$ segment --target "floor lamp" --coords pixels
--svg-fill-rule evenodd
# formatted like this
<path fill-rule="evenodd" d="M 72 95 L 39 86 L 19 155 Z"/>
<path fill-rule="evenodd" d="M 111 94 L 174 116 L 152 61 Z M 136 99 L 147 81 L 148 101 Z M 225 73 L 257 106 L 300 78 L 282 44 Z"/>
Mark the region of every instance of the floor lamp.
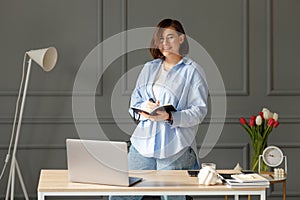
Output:
<path fill-rule="evenodd" d="M 11 159 L 11 163 L 8 181 L 7 185 L 6 198 L 4 199 L 8 200 L 9 196 L 9 191 L 11 200 L 15 199 L 14 198 L 15 173 L 17 172 L 22 189 L 26 200 L 29 200 L 25 185 L 22 176 L 16 157 L 17 148 L 20 131 L 22 120 L 23 113 L 27 90 L 32 60 L 36 62 L 43 70 L 47 72 L 52 70 L 56 64 L 57 58 L 57 52 L 54 47 L 50 47 L 44 49 L 32 50 L 25 53 L 23 67 L 23 74 L 24 72 L 24 64 L 27 56 L 29 57 L 27 70 L 24 87 L 23 86 L 22 100 L 20 110 L 18 110 L 18 99 L 17 101 L 15 119 L 18 112 L 19 113 L 16 133 L 14 138 L 14 132 L 15 120 L 13 126 L 12 137 L 11 137 L 14 142 L 13 151 Z M 22 89 L 23 81 L 22 79 L 18 96 L 20 97 Z"/>

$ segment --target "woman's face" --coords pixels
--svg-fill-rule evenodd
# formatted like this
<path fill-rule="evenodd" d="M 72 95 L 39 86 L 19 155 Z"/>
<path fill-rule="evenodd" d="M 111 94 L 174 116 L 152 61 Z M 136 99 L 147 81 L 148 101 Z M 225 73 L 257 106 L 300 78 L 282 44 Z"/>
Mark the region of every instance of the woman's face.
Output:
<path fill-rule="evenodd" d="M 169 28 L 164 29 L 160 38 L 159 39 L 159 44 L 158 46 L 161 53 L 166 57 L 167 57 L 174 54 L 179 55 L 180 45 L 183 43 L 184 39 L 184 34 L 179 35 L 177 31 L 172 27 L 167 27 Z"/>

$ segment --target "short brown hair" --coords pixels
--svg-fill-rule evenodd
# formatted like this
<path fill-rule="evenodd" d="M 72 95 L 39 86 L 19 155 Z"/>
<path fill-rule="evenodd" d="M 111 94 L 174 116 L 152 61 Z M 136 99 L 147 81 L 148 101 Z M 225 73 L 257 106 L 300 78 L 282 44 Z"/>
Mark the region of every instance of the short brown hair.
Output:
<path fill-rule="evenodd" d="M 164 56 L 160 51 L 158 47 L 159 40 L 164 29 L 169 27 L 173 27 L 178 33 L 179 35 L 183 34 L 185 35 L 185 32 L 182 25 L 179 21 L 171 19 L 165 19 L 160 22 L 159 22 L 155 31 L 152 38 L 150 45 L 150 52 L 154 59 L 160 58 L 164 58 Z M 180 45 L 180 49 L 179 52 L 181 56 L 188 54 L 189 50 L 189 46 L 186 36 L 184 39 L 184 42 Z"/>

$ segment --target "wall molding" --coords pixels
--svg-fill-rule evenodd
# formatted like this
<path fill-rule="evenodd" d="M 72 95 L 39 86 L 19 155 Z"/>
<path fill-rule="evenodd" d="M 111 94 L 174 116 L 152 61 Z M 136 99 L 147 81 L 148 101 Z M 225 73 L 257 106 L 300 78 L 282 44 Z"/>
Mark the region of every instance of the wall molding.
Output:
<path fill-rule="evenodd" d="M 220 150 L 218 149 L 225 150 L 239 149 L 241 150 L 242 158 L 243 158 L 242 163 L 243 166 L 249 166 L 250 160 L 250 148 L 249 143 L 219 143 L 215 145 L 214 144 L 213 150 Z M 66 148 L 65 144 L 52 144 L 50 145 L 46 144 L 44 145 L 40 144 L 36 145 L 30 144 L 20 144 L 22 145 L 18 145 L 18 151 L 35 150 L 66 150 Z M 2 150 L 6 150 L 8 149 L 8 145 L 0 145 L 0 151 Z M 201 145 L 197 145 L 198 152 L 201 147 Z M 202 145 L 203 147 L 201 148 L 206 148 L 204 147 L 209 145 L 207 145 Z"/>
<path fill-rule="evenodd" d="M 274 54 L 273 50 L 274 46 L 274 31 L 273 27 L 274 21 L 274 12 L 273 8 L 274 1 L 272 0 L 267 0 L 266 3 L 266 52 L 267 61 L 266 59 L 267 67 L 267 96 L 300 96 L 300 89 L 294 90 L 279 90 L 274 87 L 274 80 L 273 76 L 274 72 Z"/>
<path fill-rule="evenodd" d="M 242 82 L 243 82 L 241 90 L 227 90 L 226 93 L 227 96 L 248 96 L 249 94 L 249 39 L 249 0 L 243 0 L 242 5 L 242 49 L 243 53 L 242 54 L 242 62 L 243 76 Z M 122 21 L 121 26 L 122 30 L 127 30 L 128 28 L 128 0 L 124 0 L 121 4 L 122 15 L 121 23 Z M 126 96 L 130 96 L 132 92 L 128 87 L 128 76 L 125 74 L 123 82 L 123 88 L 122 95 Z M 123 56 L 125 57 L 122 61 L 122 74 L 126 73 L 128 70 L 128 60 L 127 55 Z M 224 95 L 223 93 L 215 92 L 211 91 L 211 95 Z M 123 45 L 126 49 L 127 37 L 126 38 L 125 36 Z"/>
<path fill-rule="evenodd" d="M 213 149 L 229 150 L 236 149 L 241 149 L 242 153 L 242 158 L 243 158 L 242 162 L 242 166 L 249 166 L 250 162 L 250 144 L 248 143 L 241 143 L 237 142 L 239 143 L 218 143 L 213 146 Z M 203 146 L 202 148 L 205 148 L 205 146 L 209 147 L 212 145 L 207 144 L 203 144 Z M 197 145 L 198 152 L 202 145 Z"/>
<path fill-rule="evenodd" d="M 34 116 L 26 116 L 28 117 L 23 117 L 22 122 L 24 124 L 55 124 L 53 125 L 62 124 L 74 124 L 74 118 L 72 117 L 66 116 L 54 117 L 42 116 L 38 117 Z M 129 116 L 121 115 L 118 117 L 114 118 L 110 116 L 103 116 L 96 118 L 97 119 L 91 117 L 81 118 L 77 119 L 77 123 L 88 124 L 93 124 L 101 122 L 101 124 L 114 124 L 117 122 L 121 124 L 131 124 L 132 122 L 131 118 Z M 283 124 L 300 124 L 300 116 L 281 116 L 280 119 L 280 123 Z M 223 118 L 221 117 L 217 117 L 213 119 L 209 117 L 206 117 L 201 124 L 219 124 L 223 122 Z M 225 120 L 225 124 L 240 124 L 239 120 L 240 116 L 237 116 L 233 115 L 231 116 L 227 116 Z M 13 118 L 9 117 L 0 117 L 0 124 L 12 124 L 13 122 Z"/>
<path fill-rule="evenodd" d="M 66 148 L 65 144 L 54 144 L 48 145 L 50 144 L 45 145 L 37 144 L 31 145 L 33 144 L 29 144 L 23 145 L 25 144 L 21 144 L 19 145 L 18 146 L 18 150 L 38 149 L 66 149 Z M 248 153 L 245 151 L 248 151 L 250 147 L 249 145 L 251 145 L 248 143 L 219 143 L 214 146 L 214 149 L 242 149 L 243 151 L 243 153 Z M 276 145 L 281 147 L 282 148 L 299 148 L 300 150 L 300 144 L 296 143 L 297 144 L 276 144 Z M 8 145 L 0 145 L 0 150 L 3 149 L 7 149 L 8 147 Z M 201 145 L 197 145 L 197 148 L 200 149 L 201 147 Z M 208 145 L 203 145 L 206 146 L 210 146 Z M 289 147 L 284 147 L 284 146 L 288 146 Z"/>
<path fill-rule="evenodd" d="M 128 55 L 126 54 L 122 57 L 121 64 L 121 72 L 124 77 L 122 83 L 123 83 L 122 88 L 122 95 L 125 96 L 130 96 L 132 92 L 132 91 L 128 89 L 128 77 L 127 73 L 128 69 Z M 124 31 L 128 30 L 128 0 L 125 0 L 121 1 L 121 30 Z M 128 38 L 126 33 L 125 32 L 123 39 L 122 37 L 123 41 L 122 45 L 124 52 L 128 52 L 127 49 L 127 44 Z"/>
<path fill-rule="evenodd" d="M 27 96 L 70 96 L 74 95 L 79 96 L 94 96 L 94 95 L 98 96 L 102 96 L 103 94 L 103 81 L 104 80 L 100 79 L 98 89 L 95 93 L 91 92 L 84 91 L 74 92 L 73 94 L 73 87 L 72 87 L 70 92 L 69 90 L 63 91 L 57 91 L 51 90 L 47 91 L 43 90 L 30 90 L 32 89 L 28 87 Z M 104 9 L 103 4 L 103 0 L 99 0 L 97 1 L 96 14 L 97 17 L 96 22 L 96 27 L 97 31 L 96 36 L 96 41 L 97 45 L 101 42 L 103 41 L 103 25 L 104 27 L 103 19 L 103 15 Z M 0 96 L 17 96 L 18 94 L 18 87 L 17 90 L 11 91 L 0 91 Z M 97 60 L 96 77 L 98 77 L 102 74 L 103 70 L 103 65 L 102 63 L 98 63 L 98 61 L 102 60 L 104 60 L 100 58 Z M 27 68 L 27 61 L 26 63 L 26 70 Z M 20 67 L 22 67 L 21 64 Z M 99 55 L 101 54 L 96 54 Z"/>
<path fill-rule="evenodd" d="M 243 14 L 242 18 L 243 23 L 242 38 L 242 44 L 243 56 L 242 60 L 243 76 L 243 86 L 241 90 L 239 91 L 229 90 L 227 93 L 227 95 L 232 96 L 248 96 L 249 94 L 249 79 L 250 81 L 249 74 L 249 28 L 249 0 L 243 0 Z"/>
<path fill-rule="evenodd" d="M 66 146 L 64 145 L 34 145 L 30 144 L 26 145 L 22 144 L 24 145 L 18 145 L 18 151 L 23 150 L 43 150 L 41 149 L 50 150 L 65 150 L 66 148 Z M 8 145 L 0 145 L 0 150 L 6 150 L 8 149 Z"/>

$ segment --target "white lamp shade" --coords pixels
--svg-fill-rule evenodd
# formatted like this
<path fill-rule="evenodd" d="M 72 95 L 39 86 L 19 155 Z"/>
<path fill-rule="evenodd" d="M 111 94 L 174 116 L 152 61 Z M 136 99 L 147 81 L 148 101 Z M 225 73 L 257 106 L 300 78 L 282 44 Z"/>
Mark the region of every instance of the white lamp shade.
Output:
<path fill-rule="evenodd" d="M 47 72 L 52 70 L 54 67 L 57 61 L 57 52 L 56 48 L 52 47 L 47 48 L 34 50 L 31 50 L 27 52 L 27 55 L 39 65 L 43 68 L 43 70 Z"/>

